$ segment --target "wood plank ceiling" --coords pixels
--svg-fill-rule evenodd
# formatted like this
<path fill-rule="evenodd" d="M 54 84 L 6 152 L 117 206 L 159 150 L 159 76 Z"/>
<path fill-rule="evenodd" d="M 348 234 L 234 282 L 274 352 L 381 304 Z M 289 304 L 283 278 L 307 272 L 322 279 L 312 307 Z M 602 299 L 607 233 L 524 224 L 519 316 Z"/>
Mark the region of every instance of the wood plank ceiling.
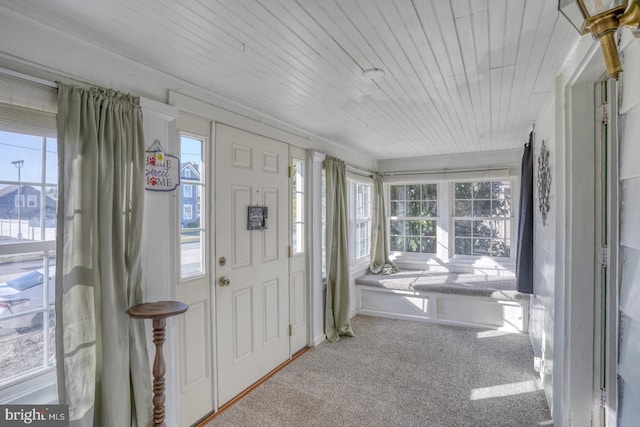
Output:
<path fill-rule="evenodd" d="M 553 88 L 554 76 L 579 36 L 556 11 L 557 0 L 124 0 L 101 1 L 97 0 L 23 0 L 3 3 L 3 7 L 161 71 L 201 89 L 203 94 L 211 92 L 295 127 L 315 137 L 337 143 L 379 159 L 399 158 L 520 148 L 546 97 Z M 363 70 L 381 68 L 385 75 L 370 80 L 363 77 Z"/>

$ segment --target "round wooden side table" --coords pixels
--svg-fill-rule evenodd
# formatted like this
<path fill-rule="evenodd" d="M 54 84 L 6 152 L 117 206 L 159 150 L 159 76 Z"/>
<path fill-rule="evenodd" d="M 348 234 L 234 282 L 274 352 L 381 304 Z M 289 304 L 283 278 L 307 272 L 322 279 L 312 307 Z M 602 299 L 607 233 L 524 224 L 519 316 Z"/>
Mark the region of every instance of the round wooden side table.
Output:
<path fill-rule="evenodd" d="M 187 304 L 177 301 L 160 301 L 139 304 L 129 308 L 127 312 L 131 318 L 140 319 L 153 319 L 153 342 L 156 348 L 153 369 L 153 426 L 166 427 L 165 418 L 165 375 L 166 371 L 164 357 L 162 347 L 165 341 L 166 325 L 166 318 L 184 313 L 188 308 Z"/>

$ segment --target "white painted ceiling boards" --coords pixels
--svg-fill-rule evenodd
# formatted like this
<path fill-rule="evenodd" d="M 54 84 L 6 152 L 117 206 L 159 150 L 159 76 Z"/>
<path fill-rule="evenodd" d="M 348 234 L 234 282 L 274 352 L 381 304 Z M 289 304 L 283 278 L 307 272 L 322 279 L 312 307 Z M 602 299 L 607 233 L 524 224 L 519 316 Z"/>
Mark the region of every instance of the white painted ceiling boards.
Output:
<path fill-rule="evenodd" d="M 206 93 L 213 93 L 294 127 L 315 138 L 326 139 L 378 159 L 384 159 L 521 148 L 545 98 L 553 88 L 554 76 L 579 35 L 556 10 L 558 0 L 131 0 L 25 0 L 15 1 L 1 0 L 0 8 L 105 48 L 192 85 Z M 363 70 L 379 67 L 385 74 L 365 79 Z"/>

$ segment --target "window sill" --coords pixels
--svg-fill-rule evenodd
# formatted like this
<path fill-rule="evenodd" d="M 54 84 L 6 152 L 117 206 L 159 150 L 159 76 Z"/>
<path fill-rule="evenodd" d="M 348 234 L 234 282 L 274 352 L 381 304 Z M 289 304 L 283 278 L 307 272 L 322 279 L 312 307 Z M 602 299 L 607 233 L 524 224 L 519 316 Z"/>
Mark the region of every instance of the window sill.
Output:
<path fill-rule="evenodd" d="M 364 268 L 368 268 L 369 264 L 370 264 L 370 260 L 369 256 L 365 256 L 353 262 L 349 267 L 351 271 L 356 270 L 360 270 Z"/>
<path fill-rule="evenodd" d="M 488 257 L 456 256 L 451 258 L 445 259 L 440 258 L 433 254 L 395 253 L 392 259 L 400 269 L 425 270 L 439 272 L 468 273 L 494 275 L 509 277 L 515 276 L 515 260 L 511 258 L 494 258 Z"/>
<path fill-rule="evenodd" d="M 43 372 L 36 374 L 24 380 L 14 384 L 3 387 L 0 391 L 0 404 L 50 404 L 58 402 L 56 373 L 55 368 L 50 368 Z"/>

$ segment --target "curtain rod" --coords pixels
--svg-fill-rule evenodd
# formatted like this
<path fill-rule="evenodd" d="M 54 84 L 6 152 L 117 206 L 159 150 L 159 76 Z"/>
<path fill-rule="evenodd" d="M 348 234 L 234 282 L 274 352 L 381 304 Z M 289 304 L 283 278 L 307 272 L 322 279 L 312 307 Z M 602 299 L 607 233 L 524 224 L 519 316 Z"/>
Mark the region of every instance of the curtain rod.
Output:
<path fill-rule="evenodd" d="M 18 72 L 1 67 L 0 68 L 1 73 L 15 77 L 32 82 L 40 84 L 54 88 L 58 88 L 58 84 L 54 82 L 46 80 L 31 76 L 30 75 Z"/>
<path fill-rule="evenodd" d="M 476 172 L 499 171 L 509 171 L 511 167 L 492 167 L 494 168 L 470 169 L 454 169 L 432 170 L 425 170 L 403 171 L 399 171 L 383 172 L 382 175 L 385 176 L 408 175 L 423 175 L 440 174 L 453 173 Z"/>
<path fill-rule="evenodd" d="M 345 162 L 345 164 L 346 170 L 355 174 L 365 177 L 372 177 L 374 173 L 373 171 L 361 169 L 349 164 Z"/>

